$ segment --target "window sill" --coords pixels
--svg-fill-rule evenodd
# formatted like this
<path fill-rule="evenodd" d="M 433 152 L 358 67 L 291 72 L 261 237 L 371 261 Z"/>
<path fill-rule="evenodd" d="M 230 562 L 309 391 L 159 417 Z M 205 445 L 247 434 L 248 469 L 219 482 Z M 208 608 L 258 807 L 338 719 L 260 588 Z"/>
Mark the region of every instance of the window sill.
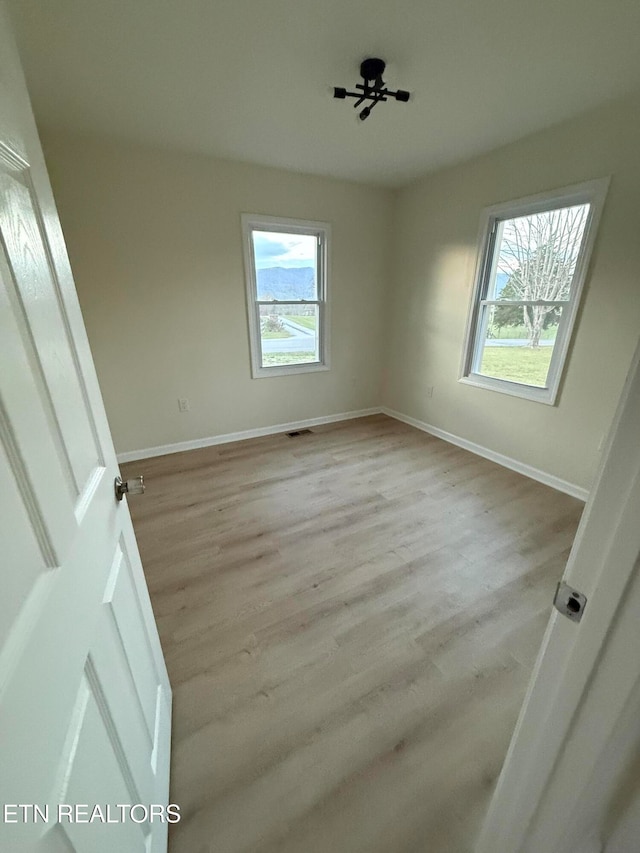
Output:
<path fill-rule="evenodd" d="M 308 364 L 290 365 L 285 365 L 270 367 L 262 367 L 254 366 L 252 370 L 252 378 L 256 379 L 261 378 L 325 371 L 329 371 L 329 365 L 322 363 L 306 363 Z"/>
<path fill-rule="evenodd" d="M 473 373 L 459 379 L 460 383 L 520 398 L 553 406 L 557 395 L 557 389 L 549 388 L 540 388 L 488 377 Z"/>

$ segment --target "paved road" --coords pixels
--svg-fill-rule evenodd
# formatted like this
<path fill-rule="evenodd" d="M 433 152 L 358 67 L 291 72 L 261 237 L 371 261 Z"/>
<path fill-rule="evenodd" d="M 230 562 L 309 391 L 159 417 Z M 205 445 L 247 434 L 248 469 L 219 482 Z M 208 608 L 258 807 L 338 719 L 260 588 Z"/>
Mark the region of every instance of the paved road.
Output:
<path fill-rule="evenodd" d="M 262 342 L 262 353 L 308 352 L 313 352 L 315 349 L 315 332 L 294 322 L 287 319 L 283 318 L 283 324 L 292 336 L 292 337 L 280 339 L 267 339 Z"/>
<path fill-rule="evenodd" d="M 313 352 L 315 348 L 313 337 L 303 336 L 296 336 L 286 339 L 269 339 L 262 342 L 262 352 L 267 353 L 302 352 Z"/>

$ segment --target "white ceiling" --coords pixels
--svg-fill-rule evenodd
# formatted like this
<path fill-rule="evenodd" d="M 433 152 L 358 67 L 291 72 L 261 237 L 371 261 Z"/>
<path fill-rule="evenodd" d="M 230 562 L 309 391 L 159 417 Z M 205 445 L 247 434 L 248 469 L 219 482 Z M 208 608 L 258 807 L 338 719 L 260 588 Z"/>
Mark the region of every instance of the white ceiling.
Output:
<path fill-rule="evenodd" d="M 480 153 L 572 116 L 606 100 L 640 88 L 640 0 L 362 0 L 9 0 L 37 118 L 44 125 L 112 135 L 179 149 L 394 187 L 426 172 Z M 352 101 L 333 100 L 331 87 L 356 84 L 360 60 L 371 55 L 386 59 L 388 86 L 412 91 L 411 102 L 379 104 L 366 122 L 358 122 Z"/>

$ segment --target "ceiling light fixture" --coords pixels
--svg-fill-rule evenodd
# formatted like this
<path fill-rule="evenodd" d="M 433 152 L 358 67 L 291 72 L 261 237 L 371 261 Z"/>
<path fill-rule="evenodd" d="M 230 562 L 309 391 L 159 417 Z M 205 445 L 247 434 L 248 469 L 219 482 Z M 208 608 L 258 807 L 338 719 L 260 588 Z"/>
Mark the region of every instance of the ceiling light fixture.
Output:
<path fill-rule="evenodd" d="M 366 101 L 372 102 L 360 111 L 359 118 L 363 121 L 369 117 L 373 108 L 376 104 L 389 98 L 402 102 L 407 102 L 410 97 L 410 92 L 402 90 L 392 91 L 385 88 L 386 85 L 382 77 L 387 64 L 380 58 L 367 58 L 360 64 L 360 74 L 364 80 L 364 84 L 355 84 L 355 88 L 361 91 L 352 92 L 340 87 L 334 87 L 334 98 L 341 99 L 352 97 L 357 99 L 354 108 L 358 107 Z"/>

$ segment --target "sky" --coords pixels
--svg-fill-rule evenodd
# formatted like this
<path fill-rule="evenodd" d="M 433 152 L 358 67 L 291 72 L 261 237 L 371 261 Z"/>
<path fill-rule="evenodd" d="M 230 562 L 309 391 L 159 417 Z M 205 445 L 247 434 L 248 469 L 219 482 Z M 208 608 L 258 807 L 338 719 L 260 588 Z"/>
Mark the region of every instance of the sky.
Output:
<path fill-rule="evenodd" d="M 315 268 L 317 238 L 312 235 L 290 234 L 275 232 L 259 231 L 255 230 L 253 234 L 255 260 L 257 269 L 280 267 L 288 268 L 311 267 Z"/>

